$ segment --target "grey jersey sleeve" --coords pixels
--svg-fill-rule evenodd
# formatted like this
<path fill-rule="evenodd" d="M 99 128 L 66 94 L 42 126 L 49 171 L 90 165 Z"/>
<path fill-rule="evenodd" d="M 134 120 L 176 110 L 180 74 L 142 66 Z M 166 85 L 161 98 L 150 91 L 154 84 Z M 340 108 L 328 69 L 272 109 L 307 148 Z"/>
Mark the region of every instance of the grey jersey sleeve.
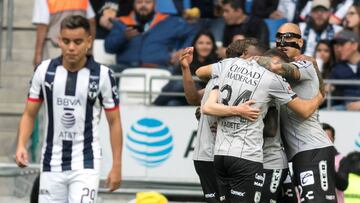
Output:
<path fill-rule="evenodd" d="M 211 65 L 211 67 L 212 71 L 211 69 L 211 78 L 214 79 L 219 77 L 222 69 L 222 63 L 220 62 L 218 62 Z"/>
<path fill-rule="evenodd" d="M 315 68 L 312 62 L 308 61 L 295 61 L 290 63 L 294 64 L 297 67 L 300 73 L 300 81 L 305 80 L 313 80 L 316 75 Z M 315 72 L 315 76 L 314 74 Z"/>
<path fill-rule="evenodd" d="M 224 69 L 226 67 L 230 66 L 237 60 L 239 59 L 237 58 L 227 58 L 229 59 L 225 59 L 211 65 L 212 69 L 211 74 L 211 78 L 215 78 L 219 77 L 221 73 Z"/>
<path fill-rule="evenodd" d="M 273 74 L 272 82 L 271 83 L 269 89 L 269 93 L 270 95 L 277 105 L 281 105 L 286 104 L 296 97 L 296 96 L 295 92 L 293 92 L 290 86 L 286 81 L 285 79 L 280 76 Z"/>

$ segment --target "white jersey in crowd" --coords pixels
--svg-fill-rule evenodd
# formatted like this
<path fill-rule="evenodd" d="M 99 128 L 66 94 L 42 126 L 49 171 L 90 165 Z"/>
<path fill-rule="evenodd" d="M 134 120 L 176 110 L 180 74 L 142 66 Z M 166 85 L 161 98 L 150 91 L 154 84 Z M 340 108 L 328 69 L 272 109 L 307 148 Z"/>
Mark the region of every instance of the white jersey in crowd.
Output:
<path fill-rule="evenodd" d="M 28 100 L 33 102 L 44 101 L 46 112 L 45 139 L 42 151 L 42 171 L 64 171 L 88 168 L 96 170 L 99 166 L 101 155 L 101 150 L 99 140 L 98 124 L 100 118 L 101 108 L 104 107 L 106 111 L 118 108 L 118 97 L 116 89 L 115 81 L 110 70 L 106 67 L 98 64 L 90 57 L 87 60 L 85 67 L 76 72 L 69 72 L 63 67 L 61 57 L 55 59 L 43 61 L 37 68 L 34 74 L 32 81 Z"/>
<path fill-rule="evenodd" d="M 286 106 L 282 106 L 281 111 L 281 125 L 285 147 L 289 161 L 299 152 L 331 146 L 333 145 L 326 135 L 322 128 L 318 119 L 318 111 L 312 114 L 308 119 L 304 119 L 298 116 Z M 294 92 L 302 99 L 311 99 L 317 95 L 319 90 L 319 83 L 315 68 L 312 63 L 312 62 L 306 61 L 291 62 L 297 66 L 300 72 L 300 80 L 296 82 L 290 81 L 291 86 Z"/>
<path fill-rule="evenodd" d="M 334 38 L 336 33 L 342 30 L 342 27 L 337 25 L 330 25 L 330 27 L 326 28 L 322 33 L 318 35 L 315 31 L 315 30 L 311 28 L 307 28 L 307 23 L 303 22 L 298 24 L 301 31 L 304 42 L 305 49 L 304 54 L 308 56 L 313 56 L 315 52 L 315 49 L 317 44 L 321 39 L 325 39 L 330 40 Z"/>
<path fill-rule="evenodd" d="M 232 58 L 221 61 L 215 65 L 221 67 L 222 71 L 219 78 L 214 80 L 220 91 L 219 98 L 219 103 L 227 105 L 237 105 L 253 98 L 257 103 L 253 106 L 260 109 L 260 116 L 254 123 L 237 116 L 219 118 L 217 132 L 214 155 L 231 156 L 262 163 L 263 161 L 263 129 L 264 125 L 263 120 L 266 114 L 270 102 L 274 101 L 276 104 L 281 105 L 285 104 L 292 100 L 296 95 L 290 88 L 289 84 L 279 76 L 258 65 L 256 61 L 248 61 L 238 58 Z"/>

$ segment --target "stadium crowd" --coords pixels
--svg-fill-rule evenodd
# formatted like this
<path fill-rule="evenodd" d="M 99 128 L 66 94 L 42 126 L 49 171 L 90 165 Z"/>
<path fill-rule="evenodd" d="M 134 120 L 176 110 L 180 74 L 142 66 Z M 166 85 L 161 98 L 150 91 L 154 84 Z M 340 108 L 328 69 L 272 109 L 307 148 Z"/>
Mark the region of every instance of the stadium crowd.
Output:
<path fill-rule="evenodd" d="M 303 0 L 299 1 L 279 0 L 266 1 L 256 0 L 212 0 L 192 1 L 188 0 L 160 1 L 109 0 L 97 1 L 74 1 L 74 8 L 69 7 L 62 10 L 61 3 L 54 3 L 47 5 L 45 0 L 36 0 L 35 5 L 33 22 L 37 27 L 37 40 L 34 64 L 38 64 L 42 59 L 56 56 L 59 52 L 56 36 L 61 19 L 70 14 L 81 14 L 88 18 L 92 26 L 92 32 L 95 36 L 92 52 L 96 61 L 110 66 L 115 72 L 119 73 L 126 69 L 141 67 L 165 69 L 173 75 L 180 75 L 178 58 L 181 49 L 190 45 L 194 46 L 197 59 L 192 66 L 193 74 L 200 65 L 209 64 L 218 59 L 225 58 L 225 51 L 229 44 L 237 39 L 256 38 L 265 48 L 274 47 L 276 30 L 281 25 L 287 22 L 293 22 L 298 24 L 301 30 L 301 34 L 305 42 L 301 53 L 315 58 L 324 79 L 355 80 L 359 78 L 359 39 L 360 13 L 358 1 L 354 0 Z M 337 85 L 325 88 L 334 96 L 351 98 L 347 100 L 333 100 L 332 104 L 336 110 L 360 110 L 360 102 L 351 97 L 360 97 L 360 85 L 346 86 Z M 163 96 L 154 102 L 155 105 L 187 105 L 184 97 L 175 97 Z M 183 92 L 181 81 L 172 81 L 163 88 L 163 92 Z M 208 33 L 201 36 L 204 31 Z"/>

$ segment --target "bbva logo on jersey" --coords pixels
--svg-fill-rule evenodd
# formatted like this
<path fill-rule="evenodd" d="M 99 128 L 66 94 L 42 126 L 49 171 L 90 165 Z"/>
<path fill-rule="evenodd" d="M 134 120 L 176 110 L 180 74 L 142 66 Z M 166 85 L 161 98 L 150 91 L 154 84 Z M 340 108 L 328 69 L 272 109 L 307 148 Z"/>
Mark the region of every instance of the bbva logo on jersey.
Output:
<path fill-rule="evenodd" d="M 133 159 L 137 161 L 141 165 L 147 167 L 156 167 L 160 165 L 166 161 L 170 156 L 173 149 L 173 137 L 168 127 L 161 121 L 157 119 L 151 118 L 141 118 L 131 126 L 126 135 L 126 147 L 129 151 Z"/>

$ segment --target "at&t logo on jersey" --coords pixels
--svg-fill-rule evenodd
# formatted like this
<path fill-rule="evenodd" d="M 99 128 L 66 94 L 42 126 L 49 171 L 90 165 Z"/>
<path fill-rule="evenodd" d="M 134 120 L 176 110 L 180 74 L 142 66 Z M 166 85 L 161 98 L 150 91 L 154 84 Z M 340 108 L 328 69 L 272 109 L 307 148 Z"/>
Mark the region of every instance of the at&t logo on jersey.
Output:
<path fill-rule="evenodd" d="M 64 108 L 63 114 L 60 121 L 62 125 L 63 125 L 65 129 L 61 131 L 60 130 L 59 137 L 63 140 L 74 140 L 77 133 L 72 131 L 67 131 L 70 129 L 74 126 L 76 122 L 76 118 L 74 114 L 74 110 L 76 106 L 81 106 L 81 103 L 79 99 L 72 97 L 67 97 L 63 98 L 59 97 L 56 100 L 56 104 Z"/>
<path fill-rule="evenodd" d="M 170 157 L 173 146 L 173 138 L 169 129 L 162 121 L 152 118 L 142 118 L 133 124 L 128 132 L 126 136 L 126 147 L 130 152 L 132 157 L 141 165 L 148 167 L 156 167 L 160 165 L 164 162 Z"/>
<path fill-rule="evenodd" d="M 76 122 L 76 121 L 75 117 L 73 113 L 74 109 L 68 108 L 64 108 L 64 113 L 62 117 L 61 118 L 61 122 L 64 127 L 69 129 L 70 128 L 74 126 Z"/>

